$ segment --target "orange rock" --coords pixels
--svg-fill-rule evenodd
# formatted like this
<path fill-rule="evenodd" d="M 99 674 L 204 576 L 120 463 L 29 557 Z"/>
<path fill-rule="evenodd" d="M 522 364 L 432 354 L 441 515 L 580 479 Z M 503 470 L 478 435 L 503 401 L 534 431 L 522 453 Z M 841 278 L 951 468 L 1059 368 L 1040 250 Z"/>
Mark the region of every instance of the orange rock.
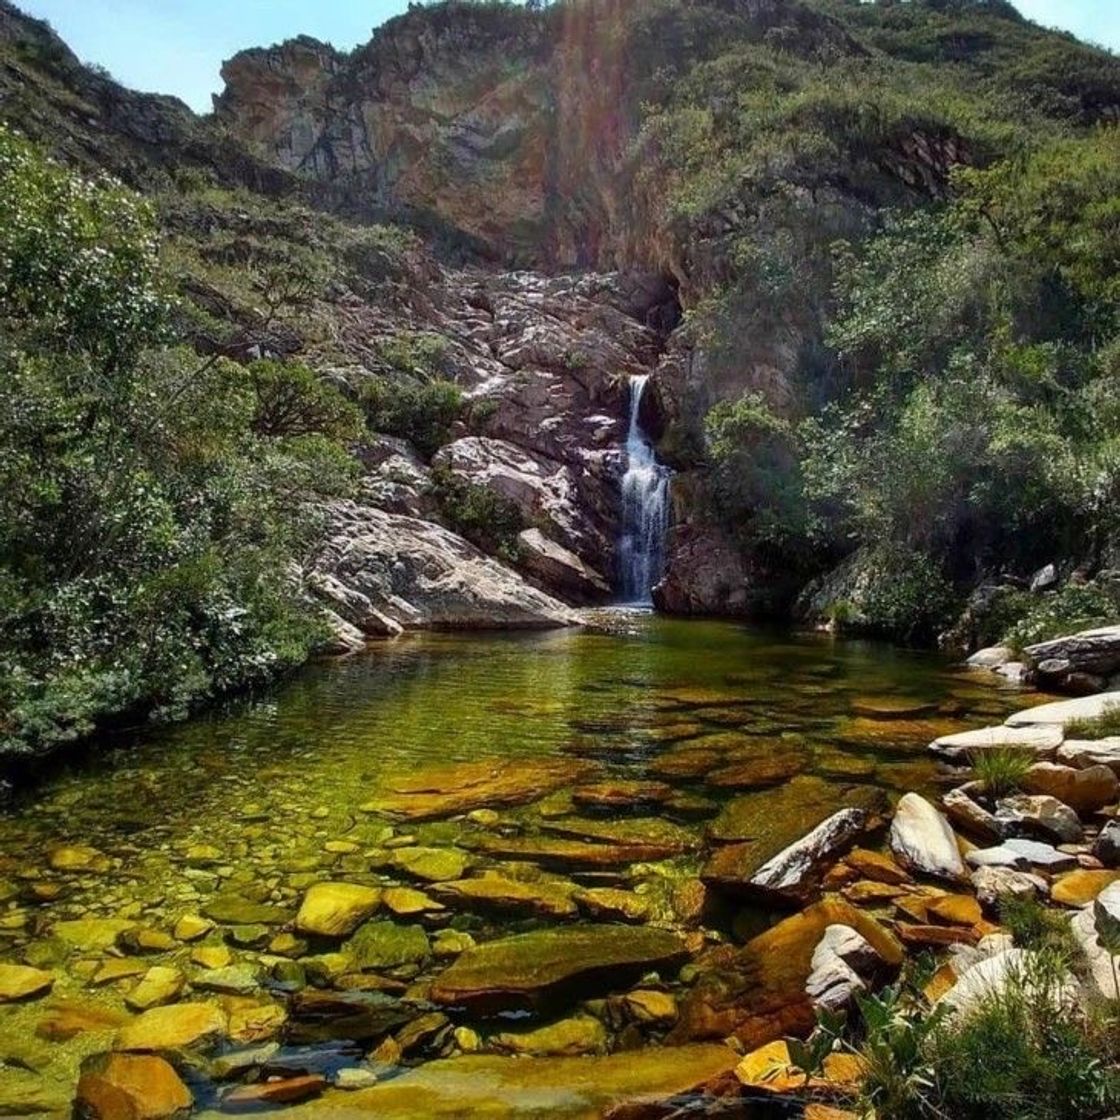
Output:
<path fill-rule="evenodd" d="M 902 941 L 907 944 L 930 948 L 942 947 L 954 944 L 962 944 L 975 945 L 978 939 L 972 929 L 947 926 L 919 925 L 904 923 L 898 923 L 896 930 Z"/>
<path fill-rule="evenodd" d="M 845 898 L 849 901 L 858 905 L 873 905 L 889 902 L 897 898 L 904 893 L 902 888 L 868 880 L 863 880 L 844 889 L 843 893 Z"/>
<path fill-rule="evenodd" d="M 252 1111 L 271 1105 L 291 1104 L 320 1095 L 326 1087 L 326 1080 L 320 1075 L 305 1075 L 237 1087 L 223 1097 L 221 1103 L 222 1110 L 231 1112 Z"/>
<path fill-rule="evenodd" d="M 1114 871 L 1076 870 L 1063 875 L 1054 881 L 1051 891 L 1051 898 L 1054 902 L 1077 909 L 1091 902 L 1108 886 L 1120 879 L 1120 872 Z"/>
<path fill-rule="evenodd" d="M 823 1075 L 806 1079 L 805 1073 L 793 1065 L 787 1043 L 780 1040 L 765 1045 L 745 1056 L 735 1069 L 735 1077 L 746 1087 L 781 1094 L 809 1092 L 846 1096 L 859 1086 L 864 1070 L 864 1062 L 854 1054 L 835 1053 L 828 1056 L 823 1063 Z"/>
<path fill-rule="evenodd" d="M 910 882 L 911 878 L 889 855 L 864 849 L 856 848 L 851 851 L 846 858 L 847 863 L 866 879 L 890 885 L 900 885 Z"/>
<path fill-rule="evenodd" d="M 115 1030 L 129 1020 L 128 1015 L 103 1006 L 60 999 L 53 1004 L 36 1026 L 35 1032 L 38 1037 L 53 1042 L 67 1041 L 80 1034 L 99 1031 Z"/>
<path fill-rule="evenodd" d="M 952 965 L 947 963 L 940 967 L 923 990 L 926 997 L 931 1003 L 935 1002 L 956 984 L 958 977 L 956 970 Z"/>
<path fill-rule="evenodd" d="M 98 1055 L 83 1063 L 75 1098 L 76 1112 L 89 1120 L 181 1120 L 189 1115 L 193 1103 L 191 1094 L 170 1064 L 158 1056 L 114 1053 Z"/>
<path fill-rule="evenodd" d="M 981 907 L 972 895 L 949 895 L 931 901 L 926 908 L 928 918 L 936 922 L 957 926 L 975 926 L 982 918 Z"/>

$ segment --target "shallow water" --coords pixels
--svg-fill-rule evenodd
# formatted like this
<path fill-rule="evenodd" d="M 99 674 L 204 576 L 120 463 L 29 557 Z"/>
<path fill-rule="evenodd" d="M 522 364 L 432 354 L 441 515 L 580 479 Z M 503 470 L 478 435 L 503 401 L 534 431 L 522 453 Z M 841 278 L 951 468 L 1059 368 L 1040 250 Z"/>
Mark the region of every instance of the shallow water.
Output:
<path fill-rule="evenodd" d="M 306 887 L 323 878 L 425 886 L 387 861 L 402 843 L 462 848 L 475 874 L 494 869 L 513 877 L 626 888 L 649 900 L 651 922 L 674 927 L 671 888 L 696 876 L 710 829 L 719 835 L 729 802 L 749 796 L 748 809 L 762 820 L 771 805 L 790 812 L 789 783 L 751 792 L 717 784 L 689 761 L 697 752 L 717 770 L 741 760 L 795 754 L 806 778 L 821 779 L 838 809 L 862 786 L 897 792 L 933 789 L 937 778 L 923 748 L 934 736 L 999 718 L 1025 703 L 1023 695 L 929 655 L 815 635 L 786 636 L 721 622 L 684 622 L 619 610 L 594 614 L 594 628 L 572 632 L 411 636 L 350 660 L 312 667 L 269 698 L 243 702 L 182 726 L 126 735 L 58 772 L 0 819 L 0 957 L 48 968 L 58 977 L 51 998 L 0 1009 L 0 1106 L 4 1076 L 40 1080 L 57 1100 L 70 1090 L 80 1055 L 108 1046 L 97 1031 L 63 1041 L 28 1040 L 53 1001 L 80 998 L 118 1009 L 136 978 L 91 988 L 91 978 L 105 960 L 126 955 L 115 948 L 70 949 L 51 934 L 54 922 L 84 917 L 122 917 L 167 932 L 178 917 L 232 893 L 294 912 Z M 488 759 L 541 759 L 569 759 L 583 784 L 650 779 L 673 787 L 639 804 L 574 804 L 565 784 L 526 804 L 498 804 L 498 822 L 435 818 L 404 823 L 361 807 L 401 783 L 423 789 L 425 769 Z M 624 828 L 631 814 L 647 829 L 660 820 L 675 838 L 687 832 L 695 849 L 658 861 L 600 867 L 518 857 L 493 846 L 493 837 L 535 838 L 598 828 Z M 460 913 L 428 915 L 429 933 L 449 923 L 480 941 L 549 922 L 525 913 Z M 97 869 L 52 870 L 48 854 L 61 845 L 90 845 L 106 858 Z M 735 937 L 767 918 L 730 914 L 705 928 L 708 938 Z M 279 959 L 262 944 L 233 945 L 233 959 L 267 970 Z M 387 972 L 402 983 L 422 983 L 447 963 L 430 960 Z M 144 964 L 172 964 L 191 976 L 190 945 L 145 955 Z M 888 720 L 859 714 L 871 708 L 914 707 Z M 681 762 L 679 777 L 663 767 L 668 753 Z M 281 999 L 265 982 L 259 1000 Z M 204 943 L 229 940 L 221 926 Z"/>

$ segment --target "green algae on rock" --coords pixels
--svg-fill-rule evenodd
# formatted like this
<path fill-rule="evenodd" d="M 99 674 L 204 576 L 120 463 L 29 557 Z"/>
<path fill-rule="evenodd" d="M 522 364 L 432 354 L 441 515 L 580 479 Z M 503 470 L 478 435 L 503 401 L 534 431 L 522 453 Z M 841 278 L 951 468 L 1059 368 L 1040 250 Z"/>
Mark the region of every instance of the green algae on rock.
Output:
<path fill-rule="evenodd" d="M 614 990 L 649 970 L 677 968 L 689 955 L 681 937 L 670 931 L 645 927 L 606 925 L 581 925 L 540 930 L 492 941 L 467 949 L 433 984 L 430 997 L 439 1004 L 468 1007 L 482 1013 L 511 1009 L 530 1009 L 546 1005 L 567 994 Z"/>

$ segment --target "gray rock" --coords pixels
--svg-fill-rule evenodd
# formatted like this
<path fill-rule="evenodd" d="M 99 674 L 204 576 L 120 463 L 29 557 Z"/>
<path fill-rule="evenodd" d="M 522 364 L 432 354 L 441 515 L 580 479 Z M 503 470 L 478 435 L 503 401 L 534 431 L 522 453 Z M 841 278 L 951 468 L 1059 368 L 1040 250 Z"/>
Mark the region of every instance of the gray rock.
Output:
<path fill-rule="evenodd" d="M 1081 632 L 1029 647 L 1024 651 L 1030 663 L 1035 666 L 1040 678 L 1059 679 L 1070 674 L 1083 674 L 1091 677 L 1106 678 L 1120 670 L 1120 626 L 1111 626 Z"/>
<path fill-rule="evenodd" d="M 997 803 L 995 817 L 1006 836 L 1032 837 L 1056 843 L 1075 843 L 1082 840 L 1084 833 L 1079 817 L 1074 810 L 1051 796 L 1022 794 L 1006 798 Z"/>
<path fill-rule="evenodd" d="M 996 670 L 1014 659 L 1014 652 L 1009 646 L 994 646 L 979 650 L 967 659 L 967 666 L 974 668 Z"/>
<path fill-rule="evenodd" d="M 1013 849 L 1006 843 L 1001 845 L 982 849 L 975 849 L 967 853 L 966 861 L 970 867 L 975 868 L 991 867 L 1025 871 L 1029 870 L 1031 865 L 1029 859 L 1023 854 Z"/>
<path fill-rule="evenodd" d="M 1112 820 L 1103 827 L 1094 844 L 1093 854 L 1106 868 L 1115 868 L 1120 867 L 1120 821 Z"/>
<path fill-rule="evenodd" d="M 1120 883 L 1113 883 L 1102 891 L 1094 901 L 1092 906 L 1095 927 L 1100 938 L 1106 944 L 1120 944 Z"/>
<path fill-rule="evenodd" d="M 1084 769 L 1098 765 L 1105 765 L 1120 776 L 1120 738 L 1111 737 L 1098 740 L 1066 740 L 1057 752 L 1057 760 L 1062 764 L 1080 769 Z"/>
<path fill-rule="evenodd" d="M 949 820 L 954 826 L 972 837 L 990 843 L 1002 839 L 1002 831 L 998 821 L 971 796 L 972 791 L 979 789 L 979 783 L 970 783 L 965 786 L 956 788 L 945 794 L 942 800 L 943 807 Z"/>
<path fill-rule="evenodd" d="M 1047 727 L 1016 729 L 1006 726 L 994 726 L 941 737 L 930 744 L 930 751 L 952 762 L 967 763 L 978 751 L 1013 748 L 1028 753 L 1037 760 L 1053 758 L 1064 738 L 1060 727 Z"/>
<path fill-rule="evenodd" d="M 1087 907 L 1074 914 L 1069 927 L 1088 965 L 1088 981 L 1100 996 L 1108 1000 L 1120 999 L 1120 990 L 1117 986 L 1117 974 L 1120 969 L 1112 955 L 1102 944 L 1096 922 L 1095 907 Z"/>
<path fill-rule="evenodd" d="M 884 971 L 885 963 L 880 955 L 861 934 L 851 927 L 843 925 L 832 925 L 826 929 L 812 956 L 809 976 L 806 982 L 806 993 L 814 1007 L 837 1012 L 848 1006 L 857 994 L 864 991 Z"/>
<path fill-rule="evenodd" d="M 1054 564 L 1050 563 L 1037 571 L 1031 579 L 1030 590 L 1035 593 L 1051 589 L 1057 585 L 1059 578 L 1058 570 Z"/>
<path fill-rule="evenodd" d="M 989 912 L 997 912 L 1002 898 L 1009 897 L 1018 899 L 1044 897 L 1048 894 L 1047 884 L 1041 877 L 1021 871 L 999 866 L 980 866 L 971 876 L 972 886 L 982 907 Z"/>
<path fill-rule="evenodd" d="M 1006 720 L 1006 726 L 1015 728 L 1045 726 L 1062 728 L 1071 721 L 1097 718 L 1120 705 L 1120 691 L 1114 691 L 1041 705 L 1015 713 Z"/>
<path fill-rule="evenodd" d="M 1079 865 L 1076 856 L 1061 852 L 1052 846 L 1041 842 L 1023 838 L 1013 838 L 1006 841 L 1004 846 L 1013 852 L 1022 855 L 1032 867 L 1040 868 L 1052 874 L 1076 869 Z"/>

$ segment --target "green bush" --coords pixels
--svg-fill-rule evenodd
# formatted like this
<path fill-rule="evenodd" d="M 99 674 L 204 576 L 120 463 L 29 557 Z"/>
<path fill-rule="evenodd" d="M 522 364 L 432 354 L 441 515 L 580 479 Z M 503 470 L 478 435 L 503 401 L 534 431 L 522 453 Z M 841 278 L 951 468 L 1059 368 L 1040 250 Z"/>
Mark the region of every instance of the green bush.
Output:
<path fill-rule="evenodd" d="M 442 520 L 451 528 L 483 551 L 495 556 L 508 563 L 516 564 L 520 557 L 519 533 L 527 527 L 520 511 L 514 503 L 486 487 L 469 482 L 446 468 L 435 468 L 432 473 L 433 493 L 439 505 Z"/>
<path fill-rule="evenodd" d="M 1020 618 L 1003 636 L 1006 643 L 1019 652 L 1029 646 L 1085 630 L 1115 623 L 1120 616 L 1120 590 L 1115 585 L 1099 583 L 1080 584 L 1071 582 L 1063 585 L 1058 591 L 1029 598 Z"/>
<path fill-rule="evenodd" d="M 975 777 L 981 784 L 986 794 L 994 798 L 1004 797 L 1019 790 L 1033 760 L 1029 752 L 1013 747 L 999 747 L 977 751 L 972 755 L 971 764 Z"/>
<path fill-rule="evenodd" d="M 369 378 L 361 383 L 358 392 L 360 402 L 365 411 L 368 425 L 371 430 L 410 440 L 422 455 L 429 458 L 449 440 L 451 427 L 463 414 L 463 400 L 461 390 L 453 383 L 440 380 L 422 383 L 407 379 Z"/>

